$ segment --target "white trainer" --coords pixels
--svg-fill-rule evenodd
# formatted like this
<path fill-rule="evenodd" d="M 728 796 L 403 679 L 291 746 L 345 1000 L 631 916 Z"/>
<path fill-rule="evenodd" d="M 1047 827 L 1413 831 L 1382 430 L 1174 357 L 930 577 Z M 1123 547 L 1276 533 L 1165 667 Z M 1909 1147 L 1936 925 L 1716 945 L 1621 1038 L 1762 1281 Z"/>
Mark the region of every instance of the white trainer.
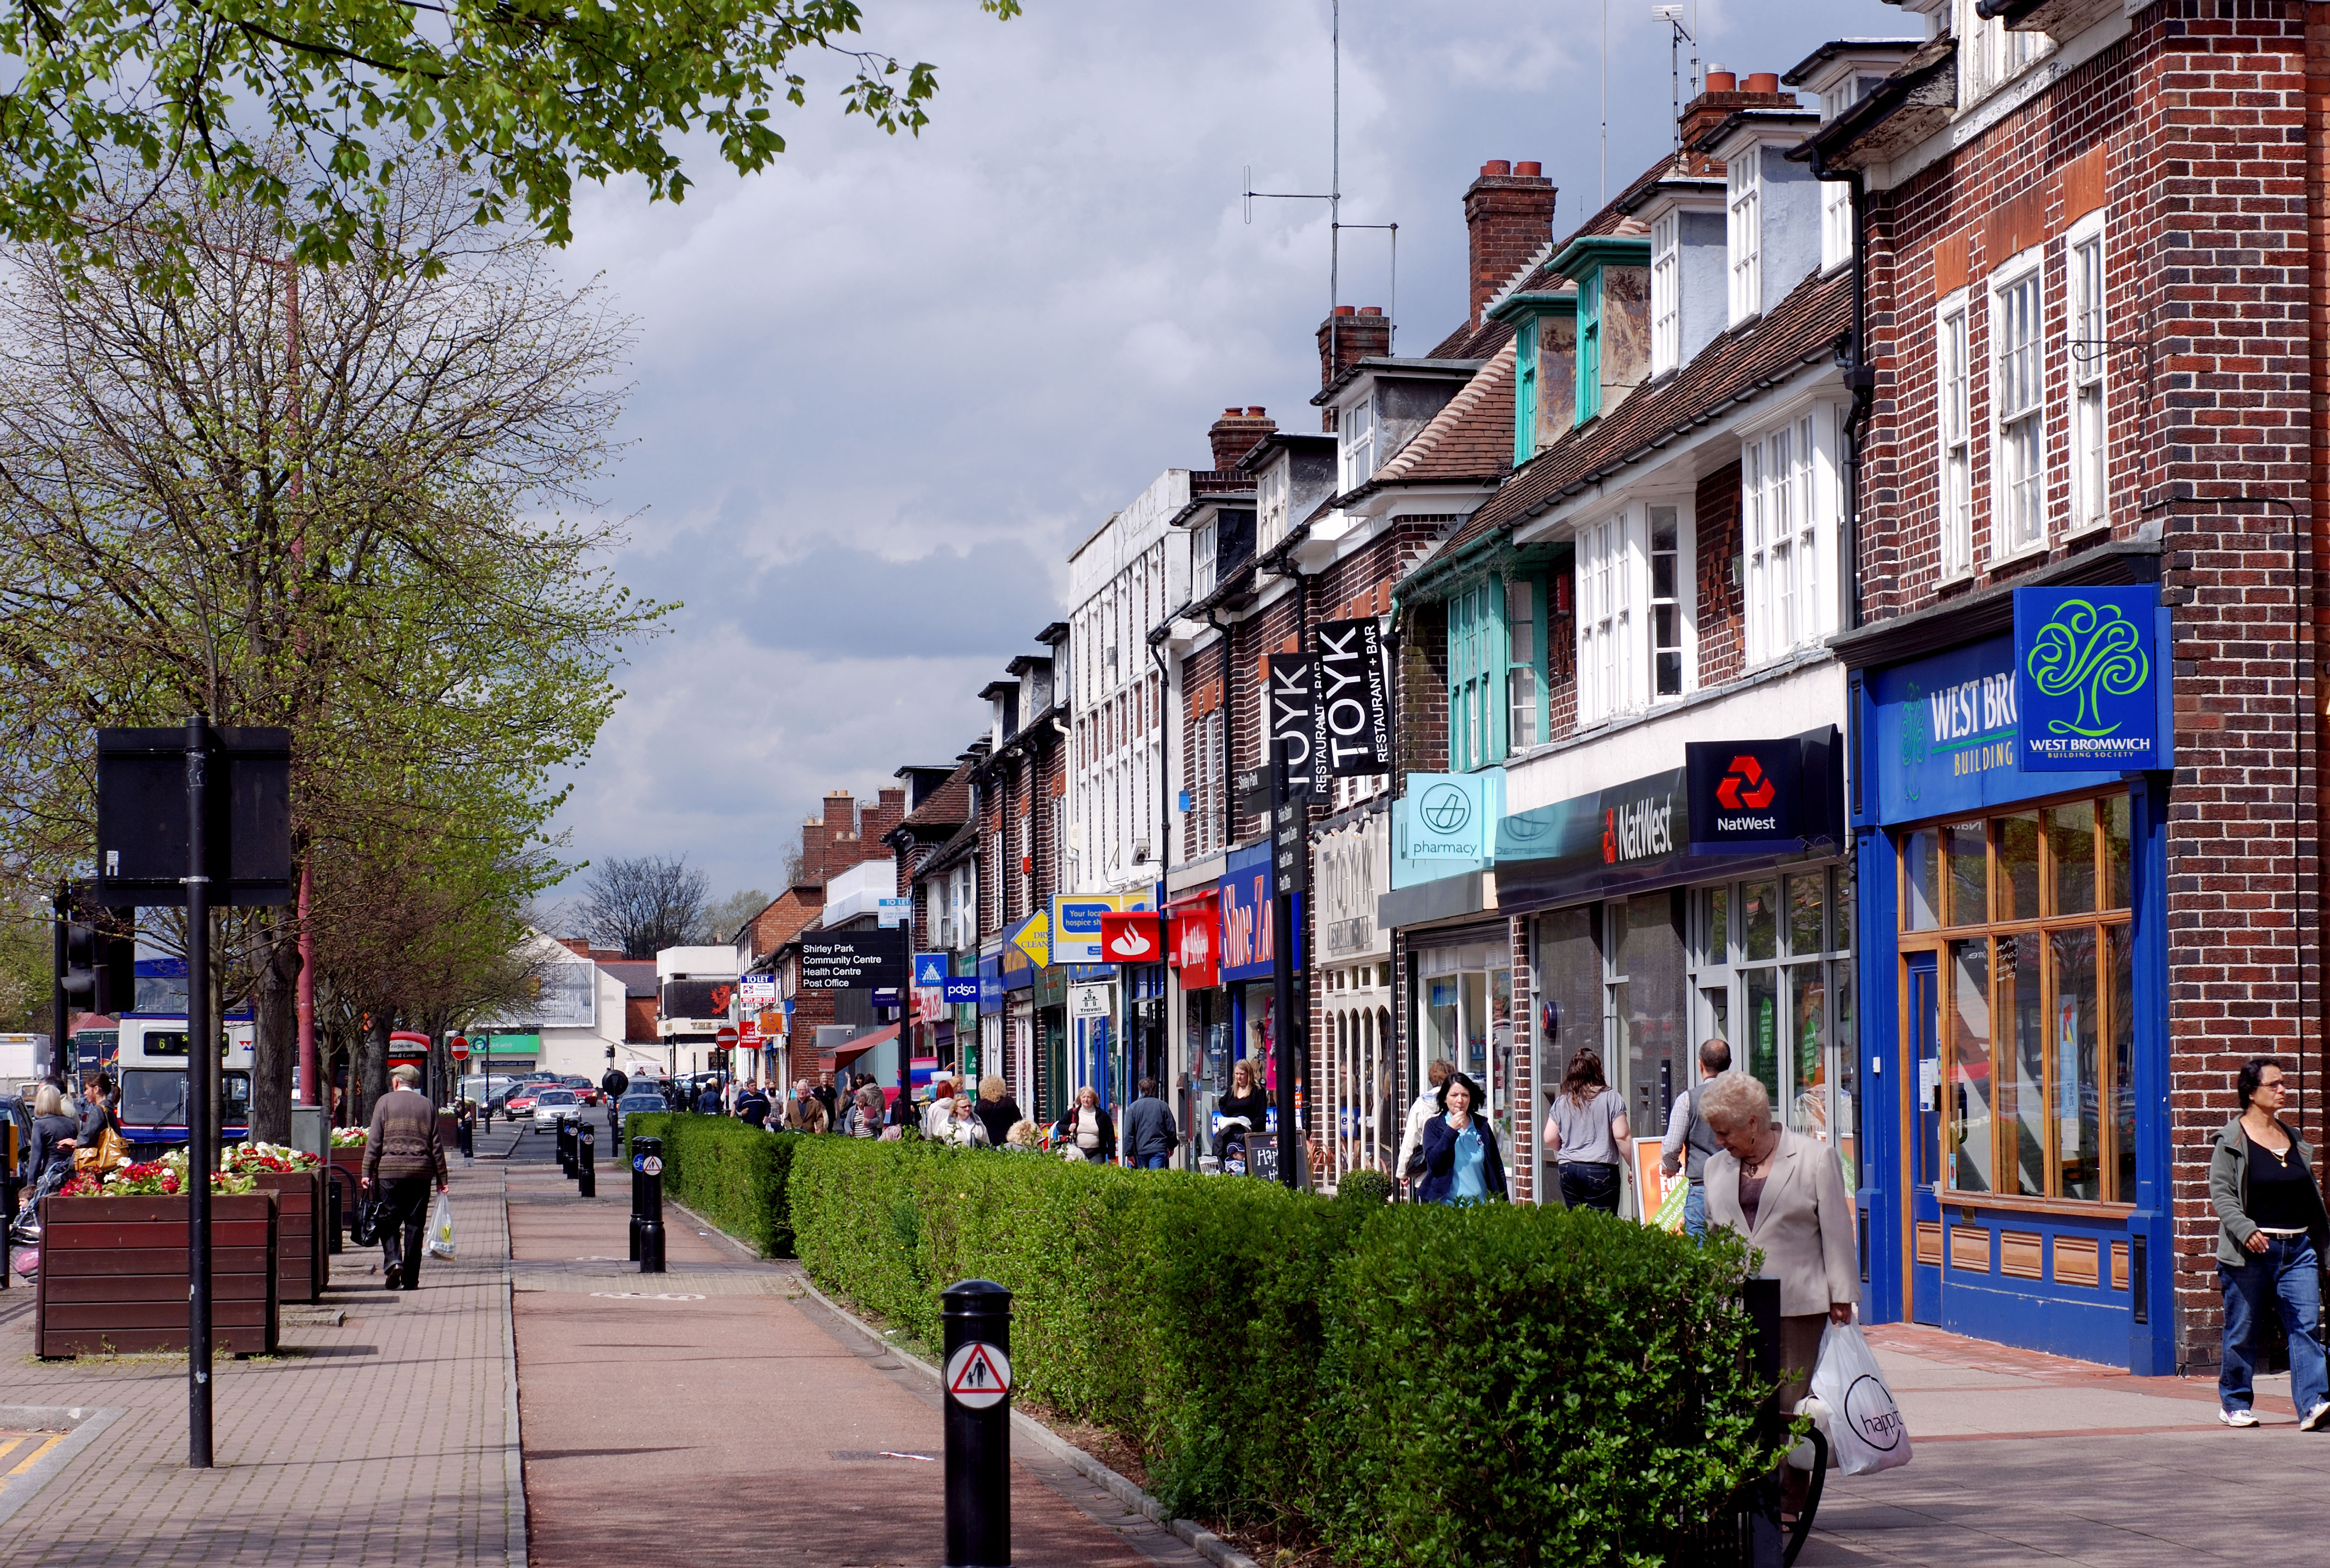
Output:
<path fill-rule="evenodd" d="M 2221 1408 L 2219 1414 L 2220 1421 L 2228 1427 L 2242 1428 L 2254 1427 L 2259 1424 L 2259 1420 L 2254 1411 L 2247 1408 L 2231 1409 Z"/>
<path fill-rule="evenodd" d="M 2330 1401 L 2319 1402 L 2307 1411 L 2299 1423 L 2301 1430 L 2311 1431 L 2321 1430 L 2326 1423 L 2330 1423 Z"/>

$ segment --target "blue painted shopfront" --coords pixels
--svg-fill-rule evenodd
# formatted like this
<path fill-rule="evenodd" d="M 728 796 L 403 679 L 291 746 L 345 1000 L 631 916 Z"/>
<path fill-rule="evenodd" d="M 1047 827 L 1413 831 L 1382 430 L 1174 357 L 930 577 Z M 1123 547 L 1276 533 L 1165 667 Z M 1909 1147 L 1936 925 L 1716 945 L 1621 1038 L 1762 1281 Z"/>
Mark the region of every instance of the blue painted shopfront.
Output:
<path fill-rule="evenodd" d="M 2018 764 L 2016 638 L 2003 635 L 1853 675 L 1850 801 L 1861 895 L 1856 943 L 1861 987 L 1864 1313 L 1872 1321 L 1916 1321 L 1994 1341 L 2164 1374 L 2175 1369 L 2168 1145 L 2164 879 L 2169 772 L 2025 772 Z M 2156 708 L 2164 756 L 2170 730 L 2164 695 Z M 2153 678 L 2164 692 L 2170 667 L 2158 661 Z"/>

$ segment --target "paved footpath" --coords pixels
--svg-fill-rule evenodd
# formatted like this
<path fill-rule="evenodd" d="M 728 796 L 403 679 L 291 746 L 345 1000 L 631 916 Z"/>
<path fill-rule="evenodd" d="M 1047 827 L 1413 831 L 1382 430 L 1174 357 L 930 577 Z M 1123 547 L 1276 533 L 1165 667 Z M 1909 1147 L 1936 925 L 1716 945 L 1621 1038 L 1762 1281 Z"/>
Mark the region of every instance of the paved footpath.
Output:
<path fill-rule="evenodd" d="M 1871 1563 L 1972 1568 L 2054 1563 L 2129 1568 L 2183 1568 L 2195 1563 L 2330 1562 L 2330 1433 L 2299 1433 L 2285 1374 L 2258 1382 L 2259 1428 L 2235 1431 L 2218 1423 L 2214 1377 L 2138 1378 L 2117 1369 L 2002 1347 L 1918 1327 L 1891 1325 L 1868 1331 L 1916 1446 L 1909 1465 L 1871 1477 L 1832 1477 L 1802 1568 Z"/>
<path fill-rule="evenodd" d="M 182 1354 L 43 1362 L 32 1358 L 33 1290 L 19 1287 L 0 1297 L 0 1427 L 11 1426 L 8 1407 L 92 1407 L 118 1413 L 0 1525 L 0 1559 L 17 1565 L 317 1564 L 408 1568 L 524 1563 L 525 1524 L 507 1310 L 506 1251 L 499 1166 L 454 1164 L 457 1263 L 430 1260 L 416 1292 L 381 1290 L 376 1251 L 336 1256 L 327 1306 L 346 1311 L 343 1326 L 285 1326 L 280 1357 L 216 1363 L 213 1470 L 187 1470 L 185 1362 Z"/>
<path fill-rule="evenodd" d="M 942 1416 L 936 1383 L 830 1314 L 802 1288 L 794 1265 L 760 1262 L 671 1208 L 667 1274 L 643 1277 L 626 1263 L 629 1191 L 584 1202 L 552 1170 L 513 1164 L 507 1172 L 526 1480 L 537 1568 L 714 1568 L 725 1563 L 938 1564 L 942 1543 Z M 1040 1449 L 1016 1443 L 1012 1497 L 1015 1563 L 1025 1568 L 1202 1563 L 1194 1552 Z"/>

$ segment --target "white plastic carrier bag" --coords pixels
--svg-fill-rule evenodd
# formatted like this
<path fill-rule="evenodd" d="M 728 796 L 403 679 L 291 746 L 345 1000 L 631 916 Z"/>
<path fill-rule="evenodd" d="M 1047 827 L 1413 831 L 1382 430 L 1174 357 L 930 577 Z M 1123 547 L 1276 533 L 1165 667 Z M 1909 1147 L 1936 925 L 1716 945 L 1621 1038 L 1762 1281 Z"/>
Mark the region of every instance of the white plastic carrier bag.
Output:
<path fill-rule="evenodd" d="M 1910 1438 L 1897 1402 L 1883 1380 L 1876 1359 L 1857 1325 L 1831 1323 L 1824 1328 L 1810 1394 L 1827 1407 L 1830 1420 L 1825 1423 L 1837 1466 L 1846 1474 L 1858 1475 L 1883 1470 L 1909 1463 L 1912 1451 Z"/>
<path fill-rule="evenodd" d="M 456 1256 L 451 1212 L 449 1193 L 440 1191 L 436 1197 L 429 1228 L 429 1237 L 426 1250 L 429 1255 L 449 1260 L 454 1259 Z"/>

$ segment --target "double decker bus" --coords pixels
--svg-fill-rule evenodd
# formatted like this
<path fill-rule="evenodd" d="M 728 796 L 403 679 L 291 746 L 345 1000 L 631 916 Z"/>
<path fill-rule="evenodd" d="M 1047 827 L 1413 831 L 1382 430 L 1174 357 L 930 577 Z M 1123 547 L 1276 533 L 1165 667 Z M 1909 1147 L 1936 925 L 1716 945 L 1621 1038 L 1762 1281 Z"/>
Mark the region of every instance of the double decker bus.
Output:
<path fill-rule="evenodd" d="M 132 1145 L 163 1146 L 188 1142 L 189 1031 L 186 1008 L 186 967 L 182 958 L 137 960 L 135 1008 L 118 1019 L 118 1047 L 111 1065 L 120 1088 L 118 1117 L 123 1135 Z M 219 1130 L 222 1142 L 238 1141 L 247 1134 L 251 1099 L 253 1025 L 247 1003 L 228 1010 L 217 1047 L 221 1055 Z"/>

